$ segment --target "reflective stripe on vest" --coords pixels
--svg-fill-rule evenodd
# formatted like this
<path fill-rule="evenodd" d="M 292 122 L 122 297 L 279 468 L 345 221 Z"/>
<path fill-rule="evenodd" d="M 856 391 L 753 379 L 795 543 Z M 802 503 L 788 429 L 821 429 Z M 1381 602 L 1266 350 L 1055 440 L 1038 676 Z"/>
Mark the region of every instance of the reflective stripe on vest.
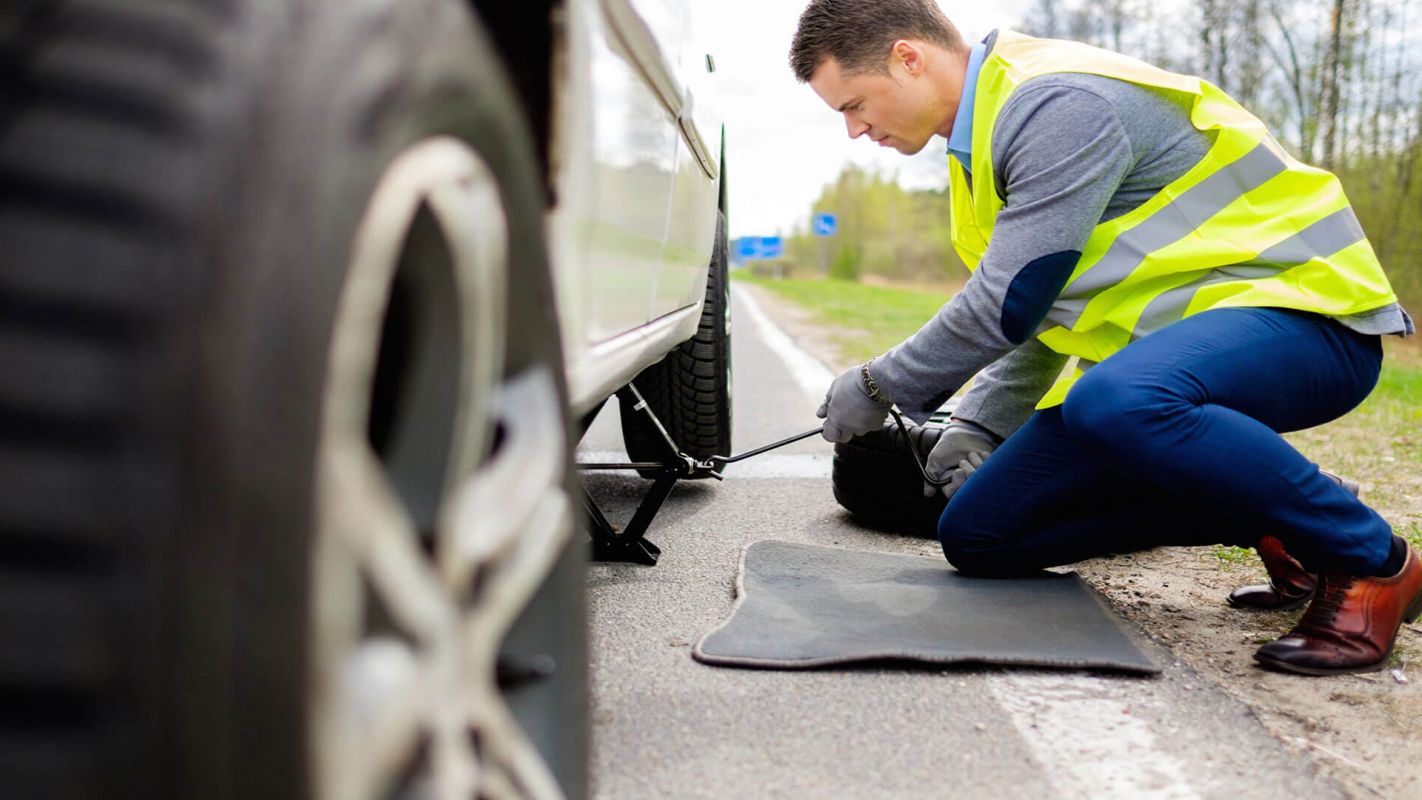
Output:
<path fill-rule="evenodd" d="M 1128 81 L 1157 91 L 1187 94 L 1195 127 L 1214 136 L 1214 143 L 1199 163 L 1134 210 L 1096 226 L 1073 273 L 1036 335 L 1046 346 L 1080 360 L 1044 397 L 1038 408 L 1060 403 L 1085 366 L 1100 362 L 1133 341 L 1202 310 L 1225 307 L 1283 307 L 1340 316 L 1381 308 L 1397 300 L 1334 175 L 1296 161 L 1269 135 L 1263 123 L 1214 86 L 1198 78 L 1167 72 L 1134 59 L 1077 43 L 1033 38 L 1002 30 L 981 69 L 975 98 L 971 180 L 956 158 L 949 157 L 953 245 L 972 271 L 986 251 L 1002 201 L 993 169 L 992 136 L 997 117 L 1016 87 L 1035 76 L 1064 72 L 1087 73 Z"/>

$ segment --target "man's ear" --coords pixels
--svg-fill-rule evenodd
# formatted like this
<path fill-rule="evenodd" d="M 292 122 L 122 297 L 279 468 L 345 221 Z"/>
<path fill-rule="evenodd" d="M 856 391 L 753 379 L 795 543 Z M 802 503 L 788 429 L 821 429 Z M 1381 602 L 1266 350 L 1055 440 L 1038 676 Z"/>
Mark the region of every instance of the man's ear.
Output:
<path fill-rule="evenodd" d="M 922 73 L 924 66 L 924 53 L 919 46 L 909 40 L 899 39 L 891 46 L 891 63 L 895 61 L 901 63 L 905 71 L 912 77 Z"/>

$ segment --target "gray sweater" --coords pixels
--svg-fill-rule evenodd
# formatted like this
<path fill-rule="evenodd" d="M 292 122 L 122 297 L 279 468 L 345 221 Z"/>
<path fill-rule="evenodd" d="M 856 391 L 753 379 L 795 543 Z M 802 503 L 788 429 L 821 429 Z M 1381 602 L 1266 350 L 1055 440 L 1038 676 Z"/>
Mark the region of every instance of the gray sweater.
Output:
<path fill-rule="evenodd" d="M 1033 338 L 1074 268 L 1095 225 L 1133 210 L 1194 166 L 1207 153 L 1212 140 L 1190 124 L 1186 99 L 1166 96 L 1123 81 L 1088 74 L 1066 73 L 1031 78 L 1013 93 L 998 118 L 992 140 L 993 165 L 1004 206 L 997 218 L 991 242 L 979 266 L 964 286 L 921 330 L 871 363 L 871 371 L 882 391 L 909 417 L 921 422 L 982 369 L 954 416 L 970 420 L 1005 438 L 1023 424 L 1067 362 Z M 1412 334 L 1413 323 L 1398 304 L 1339 321 L 1365 334 Z"/>

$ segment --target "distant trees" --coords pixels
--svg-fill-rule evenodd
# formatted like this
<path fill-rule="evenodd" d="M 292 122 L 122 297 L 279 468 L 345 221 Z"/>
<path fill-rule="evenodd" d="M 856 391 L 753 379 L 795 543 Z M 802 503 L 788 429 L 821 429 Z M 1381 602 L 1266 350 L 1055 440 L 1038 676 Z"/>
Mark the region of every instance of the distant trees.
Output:
<path fill-rule="evenodd" d="M 1365 229 L 1404 303 L 1422 318 L 1422 26 L 1415 18 L 1422 10 L 1422 0 L 1202 0 L 1192 5 L 1164 5 L 1144 0 L 1035 0 L 1022 27 L 1028 33 L 1080 40 L 1137 56 L 1168 69 L 1198 74 L 1224 89 L 1264 120 L 1279 139 L 1303 161 L 1329 168 L 1339 175 Z M 949 237 L 949 201 L 946 190 L 917 192 L 902 190 L 892 178 L 849 166 L 818 197 L 812 210 L 839 214 L 840 235 L 824 242 L 799 231 L 790 240 L 789 257 L 802 271 L 823 270 L 848 279 L 868 274 L 915 280 L 962 276 Z"/>
<path fill-rule="evenodd" d="M 946 188 L 934 191 L 908 191 L 899 186 L 893 175 L 883 175 L 855 165 L 847 165 L 832 184 L 826 186 L 812 206 L 812 213 L 835 213 L 839 220 L 837 235 L 824 239 L 810 235 L 807 230 L 797 229 L 788 242 L 787 254 L 800 273 L 821 269 L 833 277 L 853 280 L 867 274 L 908 281 L 936 281 L 966 275 L 953 253 L 949 228 L 949 200 Z"/>
<path fill-rule="evenodd" d="M 1422 181 L 1417 177 L 1422 150 L 1422 42 L 1413 19 L 1422 4 L 1414 0 L 1208 0 L 1179 8 L 1184 17 L 1169 20 L 1153 16 L 1154 5 L 1123 0 L 1036 0 L 1022 28 L 1029 33 L 1075 39 L 1138 56 L 1170 69 L 1191 70 L 1222 88 L 1263 119 L 1300 159 L 1338 173 L 1363 225 L 1405 303 L 1422 313 Z M 1195 36 L 1166 36 L 1168 31 L 1195 31 Z"/>

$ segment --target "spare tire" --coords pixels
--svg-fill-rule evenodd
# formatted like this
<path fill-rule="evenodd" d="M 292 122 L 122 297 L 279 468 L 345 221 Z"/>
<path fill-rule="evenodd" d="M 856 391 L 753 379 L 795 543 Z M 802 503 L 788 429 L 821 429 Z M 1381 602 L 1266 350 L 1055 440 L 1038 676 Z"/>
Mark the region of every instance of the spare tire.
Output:
<path fill-rule="evenodd" d="M 937 523 L 947 502 L 940 492 L 924 498 L 922 476 L 904 442 L 904 434 L 890 418 L 881 429 L 835 445 L 832 472 L 834 498 L 860 523 L 875 529 L 923 538 L 937 538 Z M 933 417 L 926 425 L 908 427 L 908 437 L 919 456 L 926 459 L 947 425 L 947 415 Z"/>

